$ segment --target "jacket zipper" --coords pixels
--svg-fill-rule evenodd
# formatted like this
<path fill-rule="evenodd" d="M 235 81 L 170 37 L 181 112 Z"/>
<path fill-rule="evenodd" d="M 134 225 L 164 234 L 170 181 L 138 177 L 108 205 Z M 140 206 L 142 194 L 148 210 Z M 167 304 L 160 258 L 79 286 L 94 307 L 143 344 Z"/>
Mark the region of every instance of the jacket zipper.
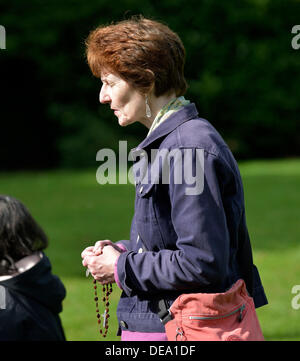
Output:
<path fill-rule="evenodd" d="M 220 319 L 228 317 L 235 314 L 239 312 L 239 322 L 241 322 L 243 317 L 243 312 L 246 306 L 244 304 L 235 310 L 227 314 L 220 316 L 189 316 L 189 319 L 192 320 L 209 320 Z"/>

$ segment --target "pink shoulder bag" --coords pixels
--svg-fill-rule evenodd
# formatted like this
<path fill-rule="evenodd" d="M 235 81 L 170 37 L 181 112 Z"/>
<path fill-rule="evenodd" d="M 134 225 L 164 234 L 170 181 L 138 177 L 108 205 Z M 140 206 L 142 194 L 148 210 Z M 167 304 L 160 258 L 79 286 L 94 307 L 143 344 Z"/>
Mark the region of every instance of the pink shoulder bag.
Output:
<path fill-rule="evenodd" d="M 253 299 L 248 295 L 244 281 L 240 278 L 229 290 L 223 293 L 200 293 L 184 294 L 179 296 L 170 307 L 169 312 L 171 320 L 165 324 L 166 333 L 169 341 L 263 341 L 264 339 L 256 313 Z"/>

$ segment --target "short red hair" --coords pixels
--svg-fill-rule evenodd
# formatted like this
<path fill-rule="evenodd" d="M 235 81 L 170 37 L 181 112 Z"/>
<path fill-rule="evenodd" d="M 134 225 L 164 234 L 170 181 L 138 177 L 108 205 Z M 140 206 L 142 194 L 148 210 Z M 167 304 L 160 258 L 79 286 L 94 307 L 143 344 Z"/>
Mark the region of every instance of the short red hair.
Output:
<path fill-rule="evenodd" d="M 95 76 L 100 78 L 103 70 L 109 71 L 118 75 L 143 94 L 147 94 L 154 81 L 155 87 L 155 95 L 158 96 L 170 93 L 174 91 L 178 97 L 186 93 L 187 85 L 184 75 L 185 49 L 178 35 L 169 29 L 169 27 L 159 22 L 138 16 L 130 19 L 106 26 L 99 26 L 90 33 L 86 41 L 86 53 L 89 66 L 92 72 Z"/>

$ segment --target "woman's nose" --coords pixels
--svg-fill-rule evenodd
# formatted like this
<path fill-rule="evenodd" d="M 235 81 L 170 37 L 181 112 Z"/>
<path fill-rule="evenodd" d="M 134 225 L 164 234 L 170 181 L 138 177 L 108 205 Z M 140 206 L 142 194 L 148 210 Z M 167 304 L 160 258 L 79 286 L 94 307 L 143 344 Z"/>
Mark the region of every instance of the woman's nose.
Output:
<path fill-rule="evenodd" d="M 104 86 L 102 86 L 100 91 L 99 98 L 100 103 L 109 103 L 111 100 L 109 95 L 106 90 Z"/>

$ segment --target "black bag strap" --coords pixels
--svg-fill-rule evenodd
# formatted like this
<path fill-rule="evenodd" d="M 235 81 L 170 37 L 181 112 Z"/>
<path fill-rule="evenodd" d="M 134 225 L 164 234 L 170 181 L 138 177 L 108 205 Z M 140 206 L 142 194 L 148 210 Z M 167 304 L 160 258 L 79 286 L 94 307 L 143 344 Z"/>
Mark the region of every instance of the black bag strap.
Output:
<path fill-rule="evenodd" d="M 158 306 L 159 310 L 158 315 L 161 321 L 164 325 L 173 318 L 168 307 L 168 304 L 166 300 L 164 299 L 160 299 L 158 303 Z"/>

